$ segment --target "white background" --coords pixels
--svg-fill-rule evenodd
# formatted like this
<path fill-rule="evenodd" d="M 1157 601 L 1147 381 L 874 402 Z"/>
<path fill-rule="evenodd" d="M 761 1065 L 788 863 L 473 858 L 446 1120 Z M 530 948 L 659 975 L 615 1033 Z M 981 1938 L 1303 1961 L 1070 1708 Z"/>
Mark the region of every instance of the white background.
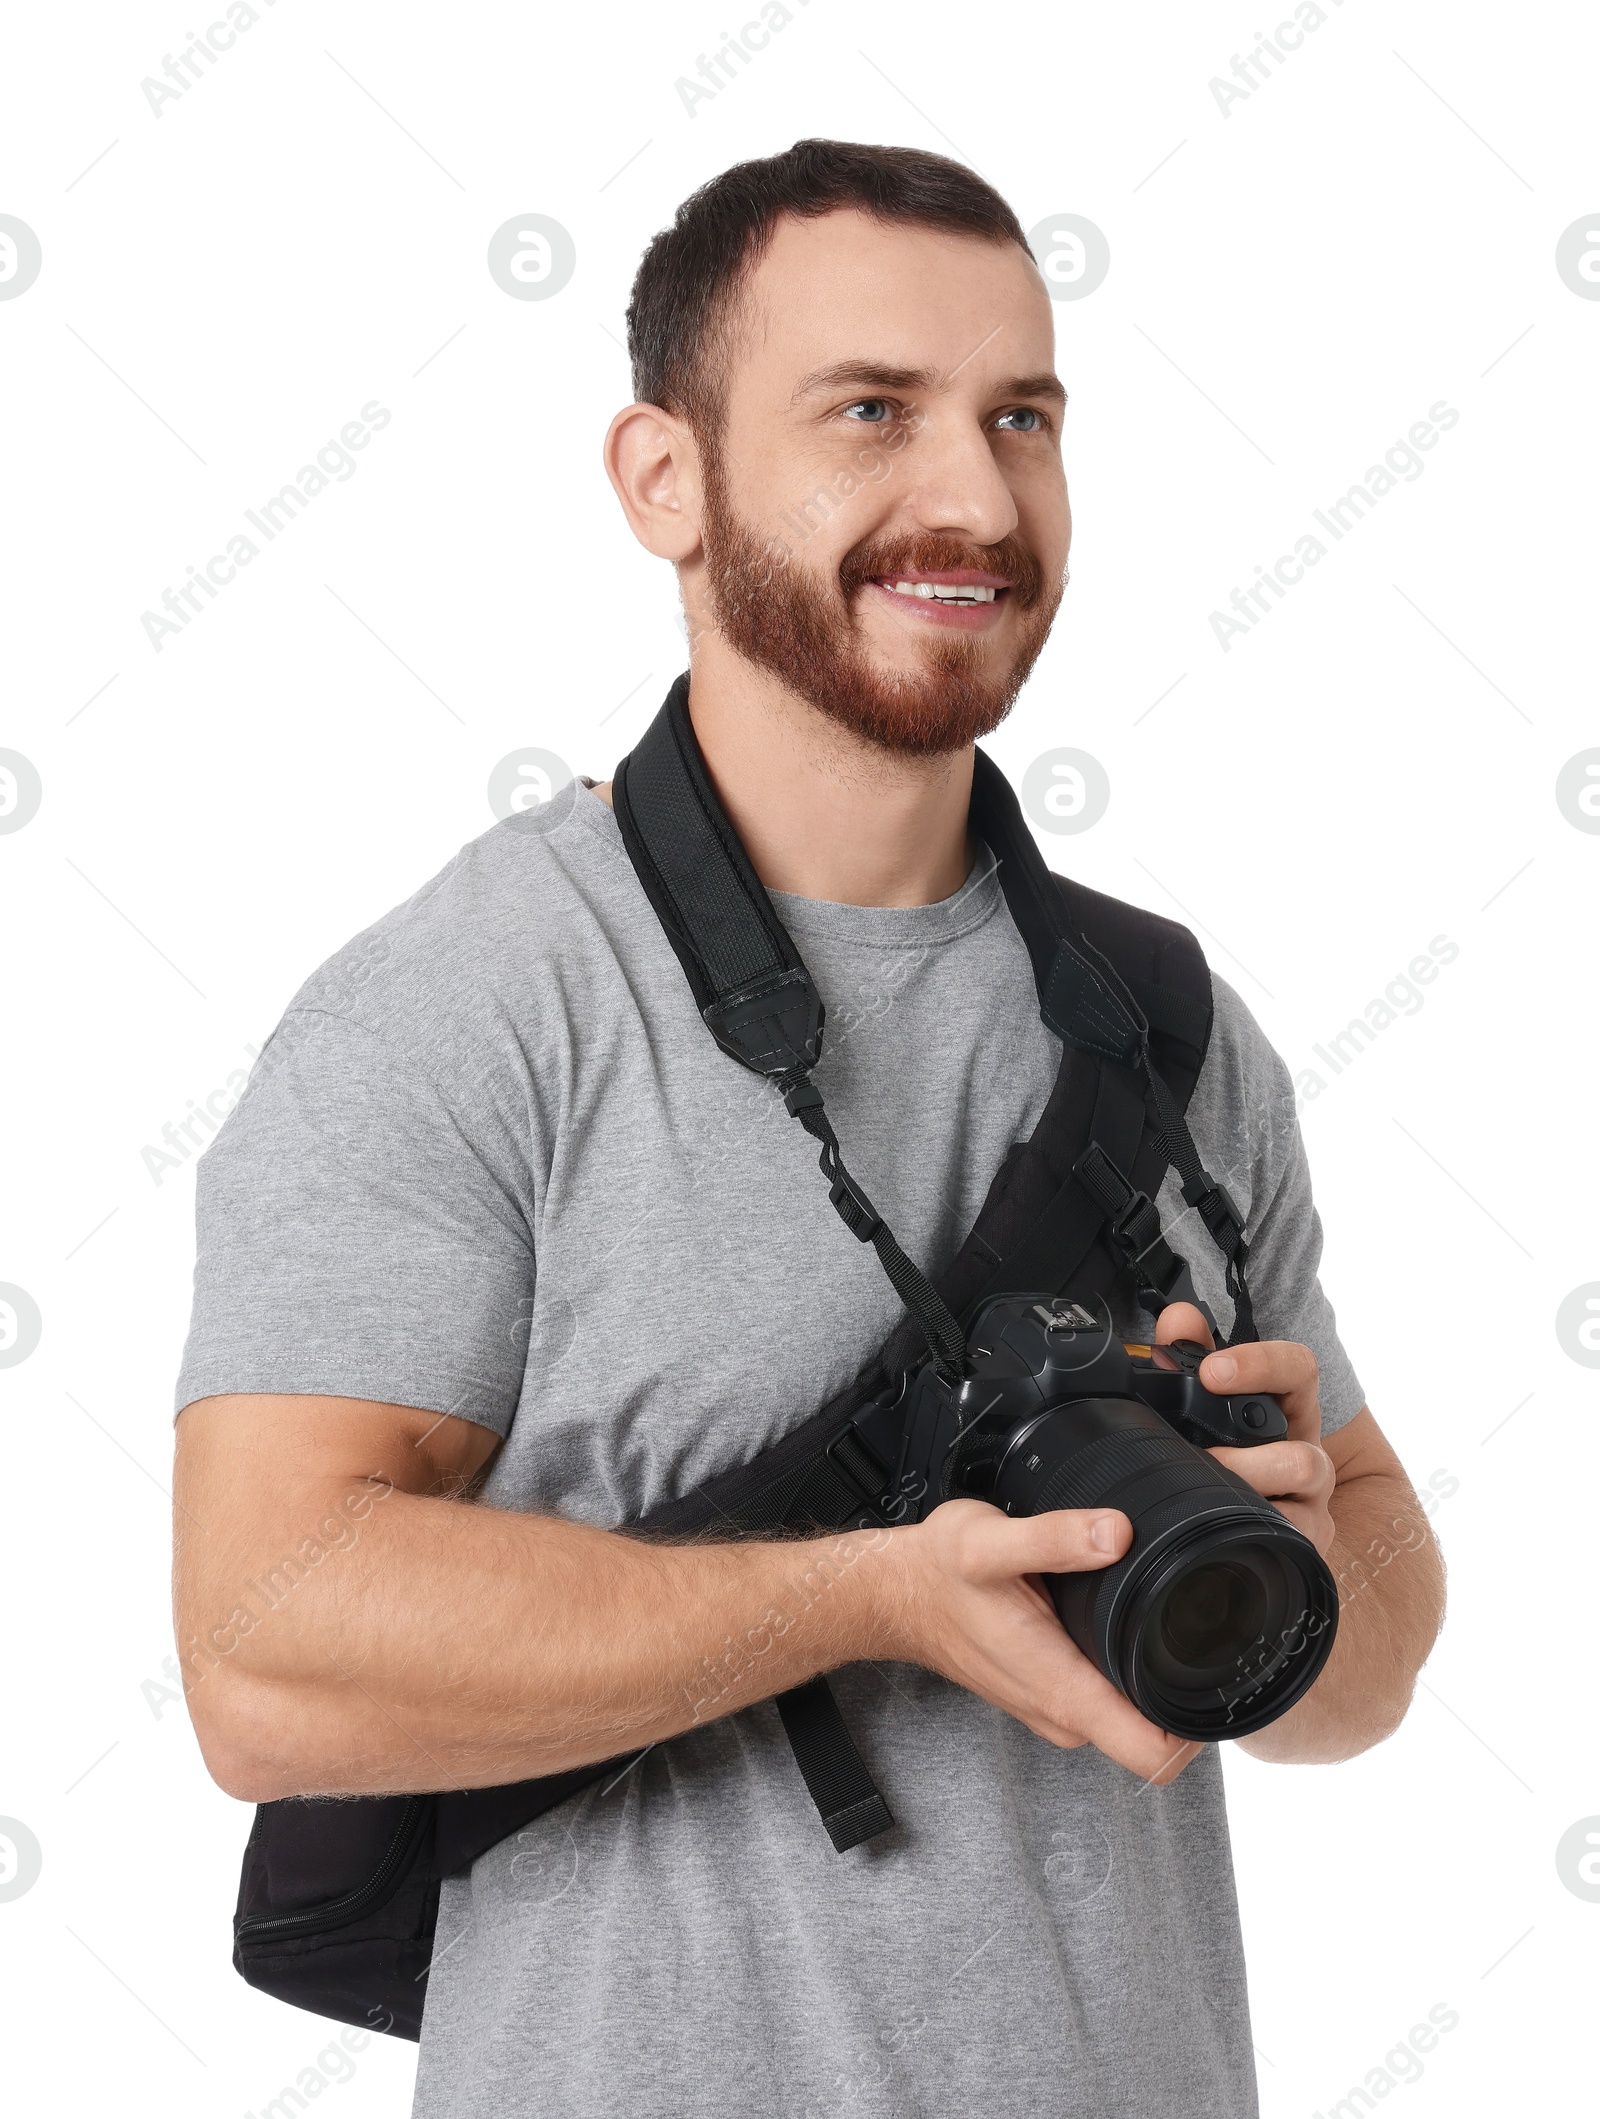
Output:
<path fill-rule="evenodd" d="M 27 1290 L 44 1319 L 38 1350 L 0 1373 L 7 1455 L 5 1731 L 0 1806 L 43 1846 L 40 1881 L 0 1907 L 6 2041 L 18 2109 L 220 2116 L 256 2110 L 317 2060 L 328 2027 L 246 1989 L 229 1968 L 229 1919 L 249 1812 L 209 1784 L 181 1708 L 152 1697 L 170 1647 L 167 1564 L 171 1389 L 187 1319 L 194 1165 L 152 1173 L 143 1151 L 247 1062 L 306 973 L 487 826 L 490 769 L 532 744 L 599 778 L 636 739 L 683 659 L 671 575 L 632 546 L 598 463 L 604 424 L 629 394 L 621 315 L 641 246 L 716 169 L 811 133 L 961 152 L 1011 199 L 1025 228 L 1070 211 L 1106 232 L 1110 276 L 1057 311 L 1077 539 L 1062 620 L 994 751 L 1014 779 L 1053 746 L 1086 749 L 1110 776 L 1104 820 L 1046 851 L 1090 884 L 1190 922 L 1292 1066 L 1327 1080 L 1303 1116 L 1327 1238 L 1324 1279 L 1374 1411 L 1420 1484 L 1438 1469 L 1460 1483 L 1434 1517 L 1451 1569 L 1451 1617 L 1405 1728 L 1378 1752 L 1336 1769 L 1281 1769 L 1229 1758 L 1233 1822 L 1267 2119 L 1325 2111 L 1440 2002 L 1461 2018 L 1395 2100 L 1410 2115 L 1591 2108 L 1578 2024 L 1593 2004 L 1600 1909 L 1562 1885 L 1556 1841 L 1600 1806 L 1592 1680 L 1596 1375 L 1557 1343 L 1557 1305 L 1600 1272 L 1594 1225 L 1592 926 L 1599 843 L 1557 808 L 1558 769 L 1600 740 L 1594 669 L 1595 382 L 1600 310 L 1557 277 L 1556 239 L 1600 204 L 1593 110 L 1600 32 L 1590 9 L 1345 1 L 1256 92 L 1221 111 L 1208 86 L 1277 14 L 1223 5 L 978 8 L 811 0 L 737 79 L 689 115 L 673 85 L 744 16 L 708 6 L 430 9 L 281 0 L 159 118 L 140 89 L 207 12 L 82 3 L 13 20 L 4 45 L 0 206 L 38 233 L 44 270 L 0 315 L 4 432 L 4 728 L 43 781 L 39 814 L 0 841 L 9 1039 L 2 1281 Z M 374 398 L 393 418 L 338 481 L 157 653 L 140 619 Z M 1208 621 L 1441 399 L 1460 420 L 1356 530 L 1226 653 Z M 534 211 L 572 232 L 577 273 L 551 300 L 510 300 L 484 266 L 491 233 Z M 1459 956 L 1339 1077 L 1312 1055 L 1439 934 Z M 415 2050 L 384 2043 L 327 2093 L 344 2119 L 406 2111 Z"/>

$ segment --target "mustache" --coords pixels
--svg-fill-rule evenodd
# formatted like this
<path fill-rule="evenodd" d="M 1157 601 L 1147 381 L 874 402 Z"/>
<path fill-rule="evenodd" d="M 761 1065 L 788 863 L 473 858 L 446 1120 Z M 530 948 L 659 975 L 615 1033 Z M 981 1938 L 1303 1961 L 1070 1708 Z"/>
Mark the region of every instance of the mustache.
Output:
<path fill-rule="evenodd" d="M 914 573 L 936 573 L 965 569 L 1002 575 L 1010 581 L 1012 595 L 1023 609 L 1036 605 L 1044 592 L 1044 574 L 1033 552 L 1014 534 L 992 545 L 977 545 L 946 537 L 908 535 L 899 537 L 864 541 L 846 554 L 839 567 L 839 580 L 847 598 L 870 581 Z"/>

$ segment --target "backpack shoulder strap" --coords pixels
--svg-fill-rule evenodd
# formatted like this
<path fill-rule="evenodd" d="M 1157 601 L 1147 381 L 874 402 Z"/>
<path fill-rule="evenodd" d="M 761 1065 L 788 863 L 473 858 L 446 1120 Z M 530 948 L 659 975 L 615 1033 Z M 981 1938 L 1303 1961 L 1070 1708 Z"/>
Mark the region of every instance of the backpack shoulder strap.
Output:
<path fill-rule="evenodd" d="M 1201 947 L 1189 929 L 1169 918 L 1111 897 L 1063 876 L 1052 876 L 1070 926 L 1109 958 L 1148 1019 L 1167 1080 L 1185 1105 L 1209 1043 L 1213 1009 L 1210 972 Z"/>
<path fill-rule="evenodd" d="M 963 1317 L 1000 1288 L 1103 1294 L 1116 1275 L 1131 1268 L 1147 1308 L 1180 1298 L 1199 1303 L 1185 1261 L 1166 1244 L 1153 1200 L 1168 1166 L 1178 1169 L 1184 1194 L 1223 1253 L 1235 1312 L 1234 1338 L 1254 1338 L 1241 1218 L 1228 1195 L 1203 1167 L 1183 1116 L 1210 1039 L 1210 976 L 1196 938 L 1176 923 L 1048 873 L 1005 776 L 981 750 L 975 759 L 971 817 L 997 854 L 1006 901 L 1032 960 L 1044 1023 L 1064 1041 L 1064 1065 L 1032 1145 L 1042 1149 L 1002 1171 L 957 1265 L 966 1273 L 956 1306 Z M 985 1246 L 993 1270 L 981 1270 Z"/>

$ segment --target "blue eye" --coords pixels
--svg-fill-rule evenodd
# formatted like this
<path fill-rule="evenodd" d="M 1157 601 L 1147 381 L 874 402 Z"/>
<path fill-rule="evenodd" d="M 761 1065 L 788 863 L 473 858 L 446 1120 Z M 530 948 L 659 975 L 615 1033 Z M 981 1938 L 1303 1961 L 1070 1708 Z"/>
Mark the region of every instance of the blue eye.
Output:
<path fill-rule="evenodd" d="M 891 415 L 891 409 L 885 400 L 873 398 L 858 401 L 854 404 L 846 408 L 846 417 L 853 417 L 858 414 L 865 414 L 860 423 L 884 423 Z"/>
<path fill-rule="evenodd" d="M 1015 408 L 1001 416 L 997 424 L 1000 428 L 1020 432 L 1037 432 L 1043 428 L 1043 415 L 1031 408 Z M 1031 424 L 1008 429 L 1008 423 L 1014 421 L 1025 421 Z"/>

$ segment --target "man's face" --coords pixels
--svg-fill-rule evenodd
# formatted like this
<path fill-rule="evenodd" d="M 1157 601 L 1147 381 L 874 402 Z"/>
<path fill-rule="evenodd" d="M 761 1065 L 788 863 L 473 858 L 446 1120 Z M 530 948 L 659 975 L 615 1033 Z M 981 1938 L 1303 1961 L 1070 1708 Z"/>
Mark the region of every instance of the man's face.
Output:
<path fill-rule="evenodd" d="M 1002 720 L 1043 645 L 1061 596 L 1072 524 L 1059 448 L 1063 394 L 1054 376 L 1051 305 L 1031 260 L 1014 245 L 893 224 L 848 211 L 781 224 L 744 294 L 725 380 L 722 432 L 703 444 L 702 570 L 715 627 L 740 656 L 771 671 L 819 710 L 885 748 L 927 754 L 961 748 Z"/>

